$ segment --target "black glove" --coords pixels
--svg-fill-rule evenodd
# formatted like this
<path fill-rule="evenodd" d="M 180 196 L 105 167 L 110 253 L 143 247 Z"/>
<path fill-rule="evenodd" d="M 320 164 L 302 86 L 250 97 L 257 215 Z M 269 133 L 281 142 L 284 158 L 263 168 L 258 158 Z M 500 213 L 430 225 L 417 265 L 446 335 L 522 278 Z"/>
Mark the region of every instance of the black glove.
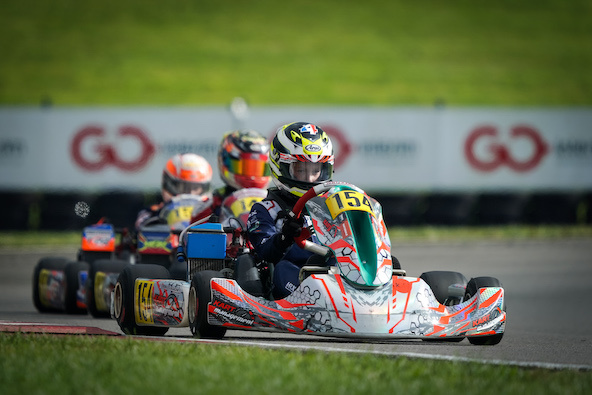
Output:
<path fill-rule="evenodd" d="M 279 244 L 281 248 L 285 249 L 292 245 L 294 238 L 299 236 L 302 230 L 302 226 L 299 220 L 295 219 L 287 218 L 284 223 L 279 237 Z"/>

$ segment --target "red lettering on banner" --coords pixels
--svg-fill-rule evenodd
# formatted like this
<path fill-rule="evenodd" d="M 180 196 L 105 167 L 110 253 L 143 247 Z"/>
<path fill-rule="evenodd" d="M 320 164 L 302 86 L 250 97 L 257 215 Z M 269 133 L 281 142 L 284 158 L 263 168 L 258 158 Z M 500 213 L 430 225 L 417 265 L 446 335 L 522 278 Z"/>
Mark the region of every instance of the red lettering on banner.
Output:
<path fill-rule="evenodd" d="M 333 144 L 337 143 L 338 148 L 335 153 L 335 168 L 340 167 L 344 163 L 351 153 L 352 147 L 350 143 L 347 139 L 343 132 L 338 128 L 331 125 L 319 125 L 329 136 L 331 139 Z"/>
<path fill-rule="evenodd" d="M 142 130 L 133 126 L 123 126 L 118 129 L 117 135 L 122 138 L 133 138 L 140 146 L 140 154 L 137 159 L 126 161 L 121 159 L 117 152 L 116 147 L 110 145 L 103 142 L 105 135 L 105 131 L 102 127 L 94 126 L 88 126 L 77 132 L 72 141 L 71 148 L 71 154 L 76 164 L 85 169 L 91 171 L 100 171 L 109 164 L 122 170 L 130 172 L 137 171 L 146 166 L 156 151 L 154 144 Z M 84 157 L 82 150 L 82 143 L 89 139 L 94 140 L 93 150 L 99 154 L 99 158 L 94 161 Z"/>
<path fill-rule="evenodd" d="M 533 152 L 530 158 L 523 161 L 515 160 L 508 147 L 498 142 L 498 130 L 492 126 L 482 126 L 472 131 L 467 138 L 465 142 L 464 149 L 465 155 L 470 165 L 474 168 L 481 171 L 488 172 L 492 171 L 503 165 L 505 165 L 517 172 L 525 172 L 533 169 L 541 162 L 543 158 L 549 151 L 549 147 L 537 130 L 528 126 L 521 125 L 511 128 L 510 136 L 514 139 L 525 138 L 533 145 Z M 489 138 L 490 142 L 487 148 L 492 155 L 492 159 L 486 160 L 477 157 L 475 153 L 475 145 L 477 141 L 484 138 Z"/>

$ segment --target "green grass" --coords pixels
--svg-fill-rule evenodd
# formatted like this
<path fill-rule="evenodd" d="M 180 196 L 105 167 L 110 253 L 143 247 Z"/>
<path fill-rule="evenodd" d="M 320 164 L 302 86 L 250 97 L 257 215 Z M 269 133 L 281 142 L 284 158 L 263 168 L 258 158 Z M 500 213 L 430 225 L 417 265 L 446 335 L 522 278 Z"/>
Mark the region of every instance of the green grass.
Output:
<path fill-rule="evenodd" d="M 448 393 L 479 394 L 586 394 L 592 387 L 592 371 L 532 369 L 461 362 L 450 362 L 359 354 L 329 353 L 313 351 L 301 352 L 206 344 L 161 342 L 150 342 L 125 338 L 7 334 L 0 334 L 0 386 L 3 394 L 102 394 L 155 393 L 244 394 L 307 393 L 314 394 L 377 394 L 398 393 L 421 394 Z"/>
<path fill-rule="evenodd" d="M 586 0 L 536 0 L 483 2 L 423 0 L 419 1 L 339 0 L 278 2 L 273 0 L 242 1 L 238 0 L 174 0 L 165 2 L 152 0 L 82 2 L 71 0 L 4 0 L 0 17 L 0 105 L 36 105 L 47 96 L 57 105 L 194 105 L 227 104 L 237 95 L 246 97 L 252 105 L 305 104 L 431 105 L 438 99 L 451 105 L 590 106 L 592 102 L 592 3 Z"/>

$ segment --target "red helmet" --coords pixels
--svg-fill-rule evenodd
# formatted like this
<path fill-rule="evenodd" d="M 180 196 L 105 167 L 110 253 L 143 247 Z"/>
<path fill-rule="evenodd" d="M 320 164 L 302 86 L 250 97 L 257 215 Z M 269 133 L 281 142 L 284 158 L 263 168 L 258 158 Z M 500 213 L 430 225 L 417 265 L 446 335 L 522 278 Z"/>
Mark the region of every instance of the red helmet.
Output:
<path fill-rule="evenodd" d="M 170 158 L 167 162 L 163 170 L 162 179 L 162 189 L 173 196 L 184 194 L 196 194 L 200 195 L 209 192 L 212 175 L 212 169 L 210 164 L 202 157 L 196 154 L 190 153 L 178 154 Z"/>
<path fill-rule="evenodd" d="M 266 188 L 270 179 L 270 172 L 267 162 L 269 155 L 269 144 L 267 140 L 257 132 L 253 131 L 233 131 L 225 134 L 221 143 L 218 155 L 218 164 L 221 178 L 228 185 L 236 189 L 249 188 Z"/>

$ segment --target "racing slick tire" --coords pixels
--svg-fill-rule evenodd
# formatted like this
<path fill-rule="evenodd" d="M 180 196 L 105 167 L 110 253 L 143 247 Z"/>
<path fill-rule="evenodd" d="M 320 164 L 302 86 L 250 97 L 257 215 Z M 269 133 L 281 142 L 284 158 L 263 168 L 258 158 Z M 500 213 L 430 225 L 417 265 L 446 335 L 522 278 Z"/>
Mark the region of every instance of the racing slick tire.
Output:
<path fill-rule="evenodd" d="M 162 336 L 168 331 L 168 327 L 141 326 L 136 324 L 135 320 L 134 301 L 135 283 L 136 279 L 141 277 L 155 279 L 170 279 L 170 275 L 168 271 L 164 266 L 149 264 L 134 265 L 130 264 L 123 269 L 119 275 L 114 291 L 113 302 L 113 314 L 121 330 L 128 335 L 137 335 Z"/>
<path fill-rule="evenodd" d="M 96 318 L 110 318 L 109 303 L 106 307 L 100 300 L 97 304 L 98 297 L 102 297 L 103 290 L 98 288 L 98 287 L 102 286 L 102 283 L 97 284 L 96 281 L 102 279 L 105 275 L 109 275 L 113 273 L 120 273 L 129 264 L 128 261 L 122 260 L 100 259 L 90 263 L 86 287 L 87 308 L 90 315 Z"/>
<path fill-rule="evenodd" d="M 87 278 L 89 268 L 89 264 L 87 262 L 75 261 L 69 261 L 64 268 L 66 281 L 65 288 L 65 312 L 68 314 L 87 314 L 86 299 L 86 285 L 84 282 Z"/>
<path fill-rule="evenodd" d="M 487 287 L 502 287 L 501 282 L 497 278 L 484 276 L 482 277 L 475 277 L 470 279 L 467 285 L 464 300 L 468 300 L 474 296 L 480 288 Z M 495 335 L 483 336 L 468 337 L 469 342 L 474 345 L 495 345 L 501 342 L 504 333 L 493 334 Z M 506 311 L 505 300 L 504 302 L 503 310 Z"/>
<path fill-rule="evenodd" d="M 421 274 L 420 278 L 426 282 L 432 290 L 437 301 L 441 304 L 446 304 L 447 300 L 450 299 L 449 290 L 449 286 L 456 284 L 467 285 L 467 280 L 465 276 L 459 272 L 447 271 L 429 271 Z"/>
<path fill-rule="evenodd" d="M 219 339 L 223 338 L 226 332 L 226 327 L 210 325 L 207 321 L 207 312 L 208 304 L 211 299 L 211 279 L 220 276 L 218 271 L 206 270 L 195 274 L 192 279 L 189 292 L 188 313 L 189 324 L 193 337 L 213 339 Z"/>
<path fill-rule="evenodd" d="M 169 270 L 172 279 L 187 281 L 187 263 L 174 261 L 171 264 Z"/>
<path fill-rule="evenodd" d="M 449 286 L 455 284 L 460 284 L 466 287 L 467 281 L 465 276 L 459 272 L 447 271 L 429 271 L 421 274 L 420 278 L 424 280 L 432 290 L 437 301 L 441 304 L 447 304 L 447 301 L 451 299 L 449 293 Z M 449 342 L 453 343 L 462 341 L 464 337 L 441 337 L 436 338 L 426 338 L 421 340 L 431 342 Z"/>
<path fill-rule="evenodd" d="M 44 304 L 40 296 L 39 287 L 40 289 L 40 274 L 42 270 L 49 270 L 64 271 L 65 267 L 68 262 L 67 258 L 55 257 L 47 257 L 41 259 L 34 268 L 33 279 L 33 301 L 34 305 L 38 311 L 43 313 L 50 312 L 60 312 L 61 310 L 51 306 Z"/>

